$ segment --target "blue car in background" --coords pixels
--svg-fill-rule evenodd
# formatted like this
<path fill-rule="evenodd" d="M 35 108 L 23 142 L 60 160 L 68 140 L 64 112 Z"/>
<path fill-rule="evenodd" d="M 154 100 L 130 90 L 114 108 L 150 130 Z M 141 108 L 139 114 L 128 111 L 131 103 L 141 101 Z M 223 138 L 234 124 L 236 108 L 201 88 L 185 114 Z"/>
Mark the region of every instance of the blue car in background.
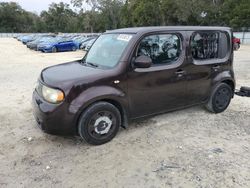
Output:
<path fill-rule="evenodd" d="M 20 41 L 25 37 L 28 35 L 21 35 L 17 37 L 17 40 Z"/>
<path fill-rule="evenodd" d="M 27 43 L 35 40 L 40 36 L 34 35 L 28 35 L 23 37 L 22 37 L 21 41 L 23 44 L 27 44 Z"/>
<path fill-rule="evenodd" d="M 80 49 L 85 49 L 87 45 L 89 42 L 89 41 L 93 41 L 94 39 L 94 42 L 97 37 L 89 37 L 87 38 L 81 42 Z"/>
<path fill-rule="evenodd" d="M 48 41 L 38 44 L 37 49 L 37 50 L 48 53 L 49 52 L 53 52 L 53 53 L 57 52 L 70 51 L 76 51 L 78 48 L 78 44 L 77 44 L 71 40 L 67 39 L 68 38 L 57 37 Z"/>
<path fill-rule="evenodd" d="M 84 42 L 87 38 L 88 37 L 80 36 L 76 36 L 78 37 L 74 37 L 72 40 L 77 44 L 78 48 L 79 50 L 80 48 L 80 47 L 83 41 Z"/>
<path fill-rule="evenodd" d="M 84 51 L 89 51 L 89 50 L 95 41 L 97 39 L 95 38 L 92 39 L 87 42 L 85 49 L 84 47 Z"/>
<path fill-rule="evenodd" d="M 44 43 L 53 39 L 54 38 L 56 37 L 51 36 L 47 36 L 45 37 L 40 37 L 33 41 L 27 43 L 26 46 L 31 49 L 33 50 L 37 50 L 37 46 L 41 43 Z"/>

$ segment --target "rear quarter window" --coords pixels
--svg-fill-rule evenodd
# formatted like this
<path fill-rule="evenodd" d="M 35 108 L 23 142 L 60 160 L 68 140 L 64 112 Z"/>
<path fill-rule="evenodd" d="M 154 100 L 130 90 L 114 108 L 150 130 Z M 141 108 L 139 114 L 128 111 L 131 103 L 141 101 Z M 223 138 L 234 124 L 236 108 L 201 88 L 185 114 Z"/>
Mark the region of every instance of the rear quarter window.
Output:
<path fill-rule="evenodd" d="M 199 32 L 195 32 L 191 37 L 191 44 L 192 55 L 193 59 L 197 60 L 202 63 L 203 62 L 207 60 L 224 59 L 227 55 L 230 49 L 230 42 L 228 34 L 225 32 L 217 31 L 213 31 L 205 32 L 207 31 L 203 31 Z"/>

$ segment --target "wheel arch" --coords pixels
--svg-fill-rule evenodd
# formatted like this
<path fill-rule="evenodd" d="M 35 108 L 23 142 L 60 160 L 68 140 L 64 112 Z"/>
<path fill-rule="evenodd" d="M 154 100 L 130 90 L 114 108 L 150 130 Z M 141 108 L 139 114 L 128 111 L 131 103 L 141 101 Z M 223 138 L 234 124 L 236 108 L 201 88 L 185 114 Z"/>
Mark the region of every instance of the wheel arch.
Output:
<path fill-rule="evenodd" d="M 73 114 L 75 116 L 73 121 L 75 126 L 78 126 L 79 119 L 84 111 L 89 107 L 95 103 L 104 101 L 105 102 L 111 103 L 113 105 L 118 109 L 121 114 L 122 122 L 122 127 L 126 128 L 128 126 L 129 114 L 128 100 L 125 92 L 121 89 L 110 86 L 100 86 L 96 87 L 92 87 L 84 91 L 76 98 L 72 101 L 70 102 L 69 107 L 69 112 Z"/>
<path fill-rule="evenodd" d="M 118 101 L 114 99 L 110 99 L 106 98 L 108 99 L 103 99 L 96 102 L 107 102 L 115 106 L 120 112 L 122 120 L 122 126 L 123 128 L 127 128 L 128 124 L 128 118 L 127 111 L 122 104 Z"/>
<path fill-rule="evenodd" d="M 224 83 L 230 86 L 232 90 L 232 99 L 234 97 L 235 85 L 235 83 L 233 79 L 231 78 L 224 78 L 226 79 L 222 79 L 214 83 L 210 92 L 210 95 L 208 96 L 211 96 L 214 90 L 217 86 L 218 85 L 221 83 Z"/>
<path fill-rule="evenodd" d="M 55 48 L 58 53 L 59 49 L 57 45 L 53 45 L 51 46 L 51 50 L 53 53 L 53 48 Z"/>
<path fill-rule="evenodd" d="M 234 94 L 235 87 L 235 83 L 230 79 L 226 79 L 224 80 L 220 83 L 225 83 L 229 85 L 232 89 L 232 90 Z"/>
<path fill-rule="evenodd" d="M 126 128 L 128 127 L 128 114 L 126 109 L 118 100 L 111 98 L 106 97 L 106 98 L 97 99 L 93 101 L 92 101 L 86 105 L 82 106 L 79 110 L 76 116 L 75 125 L 77 128 L 78 124 L 78 123 L 82 115 L 85 111 L 87 109 L 92 105 L 99 102 L 106 102 L 111 104 L 115 106 L 119 111 L 121 115 L 122 124 L 121 127 Z"/>
<path fill-rule="evenodd" d="M 212 87 L 211 86 L 210 96 L 216 86 L 221 83 L 225 83 L 229 85 L 232 89 L 232 93 L 234 94 L 236 84 L 235 83 L 234 74 L 233 70 L 226 70 L 228 71 L 224 71 L 220 73 L 213 78 Z"/>

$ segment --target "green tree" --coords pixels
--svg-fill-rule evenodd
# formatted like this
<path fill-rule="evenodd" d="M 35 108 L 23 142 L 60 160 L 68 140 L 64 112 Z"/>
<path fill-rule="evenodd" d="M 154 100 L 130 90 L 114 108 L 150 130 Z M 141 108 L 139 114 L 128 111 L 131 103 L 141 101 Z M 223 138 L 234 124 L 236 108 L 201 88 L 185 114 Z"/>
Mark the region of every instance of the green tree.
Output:
<path fill-rule="evenodd" d="M 17 3 L 11 2 L 12 3 L 1 2 L 0 5 L 0 32 L 29 32 L 36 31 L 36 27 L 35 25 L 36 21 L 40 18 L 38 16 L 32 13 L 26 11 L 21 8 Z"/>
<path fill-rule="evenodd" d="M 146 0 L 126 0 L 122 8 L 121 12 L 122 16 L 120 21 L 121 21 L 123 27 L 132 26 L 145 26 L 162 25 L 163 19 L 161 8 L 162 3 L 161 0 L 148 1 Z"/>
<path fill-rule="evenodd" d="M 91 29 L 91 31 L 96 30 L 94 31 L 99 31 L 100 29 L 104 30 L 115 29 L 120 27 L 121 25 L 121 14 L 123 6 L 124 5 L 123 0 L 72 0 L 73 4 L 78 7 L 80 7 L 84 6 L 84 2 L 85 4 L 87 3 L 91 8 L 91 10 L 86 11 L 86 15 L 87 19 L 86 18 L 86 23 Z"/>
<path fill-rule="evenodd" d="M 43 27 L 45 27 L 45 31 L 50 32 L 75 32 L 73 31 L 77 30 L 77 15 L 71 8 L 70 10 L 69 4 L 63 3 L 62 2 L 57 4 L 56 3 L 52 3 L 50 6 L 48 11 L 42 11 L 41 15 L 40 16 L 43 23 Z"/>
<path fill-rule="evenodd" d="M 231 0 L 225 0 L 224 4 L 223 5 L 223 11 L 222 9 L 223 15 L 223 19 L 227 25 L 239 30 L 244 27 L 245 28 L 250 28 L 250 0 L 237 0 L 239 1 Z"/>
<path fill-rule="evenodd" d="M 73 11 L 67 3 L 52 3 L 50 6 L 48 11 L 44 11 L 39 15 L 26 11 L 20 7 L 17 3 L 12 3 L 0 2 L 0 32 L 101 32 L 122 27 L 152 26 L 165 25 L 213 25 L 228 26 L 232 27 L 236 30 L 240 30 L 243 28 L 250 28 L 250 0 L 170 0 L 84 0 L 71 0 L 74 6 L 81 9 L 77 12 Z M 89 8 L 85 8 L 87 3 Z"/>

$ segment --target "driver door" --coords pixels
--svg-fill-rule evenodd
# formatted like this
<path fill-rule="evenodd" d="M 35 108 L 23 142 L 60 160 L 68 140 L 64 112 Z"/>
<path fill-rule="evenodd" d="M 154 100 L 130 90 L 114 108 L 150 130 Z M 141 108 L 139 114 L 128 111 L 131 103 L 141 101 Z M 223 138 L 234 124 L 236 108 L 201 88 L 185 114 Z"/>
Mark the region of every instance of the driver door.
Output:
<path fill-rule="evenodd" d="M 139 56 L 146 55 L 152 59 L 152 66 L 149 68 L 133 68 L 128 74 L 128 85 L 130 112 L 131 117 L 134 118 L 150 115 L 179 108 L 186 105 L 186 89 L 187 84 L 185 72 L 185 51 L 184 53 L 185 46 L 183 38 L 184 33 L 170 33 L 166 34 L 155 34 L 147 36 L 140 42 L 134 55 L 134 59 Z"/>
<path fill-rule="evenodd" d="M 58 47 L 60 50 L 61 51 L 67 51 L 68 42 L 66 41 L 61 41 L 58 46 Z"/>

